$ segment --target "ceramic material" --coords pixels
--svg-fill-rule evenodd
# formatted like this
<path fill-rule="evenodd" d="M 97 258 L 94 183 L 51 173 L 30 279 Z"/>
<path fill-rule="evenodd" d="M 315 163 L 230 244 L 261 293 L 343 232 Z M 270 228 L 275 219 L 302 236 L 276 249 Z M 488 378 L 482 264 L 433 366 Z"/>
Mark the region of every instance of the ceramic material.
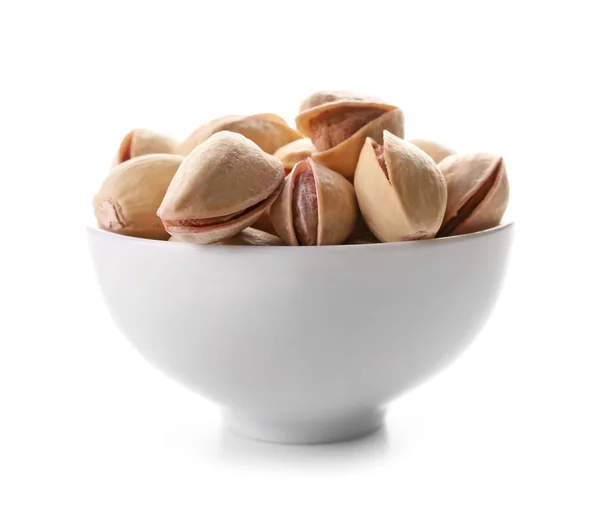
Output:
<path fill-rule="evenodd" d="M 243 436 L 282 443 L 313 443 L 337 441 L 365 435 L 380 427 L 387 404 L 448 366 L 469 346 L 489 317 L 503 284 L 513 233 L 512 223 L 479 233 L 442 239 L 397 243 L 312 247 L 205 246 L 131 238 L 91 228 L 87 231 L 97 277 L 107 305 L 117 325 L 142 356 L 167 375 L 223 407 L 226 425 Z"/>

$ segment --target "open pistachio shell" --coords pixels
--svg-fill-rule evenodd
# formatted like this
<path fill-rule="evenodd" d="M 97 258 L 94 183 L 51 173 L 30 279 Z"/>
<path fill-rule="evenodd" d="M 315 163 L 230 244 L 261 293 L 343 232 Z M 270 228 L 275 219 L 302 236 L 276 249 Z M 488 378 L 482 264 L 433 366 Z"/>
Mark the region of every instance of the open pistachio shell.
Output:
<path fill-rule="evenodd" d="M 346 91 L 319 91 L 303 101 L 295 121 L 299 131 L 310 138 L 315 147 L 316 151 L 312 156 L 315 161 L 343 175 L 352 180 L 361 150 L 367 137 L 371 137 L 378 142 L 382 142 L 382 133 L 385 129 L 400 137 L 404 137 L 404 117 L 402 111 L 396 106 L 388 104 L 377 98 Z"/>
<path fill-rule="evenodd" d="M 383 131 L 386 130 L 401 138 L 404 136 L 404 115 L 400 109 L 395 109 L 387 112 L 367 124 L 354 133 L 350 138 L 332 148 L 322 152 L 314 153 L 312 157 L 317 162 L 326 166 L 351 180 L 353 178 L 361 151 L 367 138 L 371 138 L 379 143 L 383 142 Z"/>
<path fill-rule="evenodd" d="M 247 228 L 233 237 L 209 244 L 210 245 L 241 245 L 264 246 L 281 246 L 286 245 L 279 237 L 257 229 L 251 228 Z M 180 236 L 175 235 L 170 237 L 169 241 L 176 242 L 186 242 Z"/>
<path fill-rule="evenodd" d="M 348 237 L 354 228 L 358 212 L 357 202 L 352 185 L 341 175 L 317 163 L 311 157 L 297 163 L 290 174 L 286 178 L 284 188 L 280 195 L 271 208 L 271 220 L 279 236 L 289 245 L 333 245 L 342 244 Z"/>
<path fill-rule="evenodd" d="M 301 138 L 283 146 L 274 153 L 274 156 L 281 161 L 287 174 L 292 170 L 296 163 L 311 156 L 316 150 L 310 138 Z"/>
<path fill-rule="evenodd" d="M 152 239 L 168 239 L 169 235 L 165 230 L 161 221 L 156 214 L 171 181 L 183 159 L 181 155 L 167 154 L 150 154 L 133 158 L 118 165 L 111 170 L 93 200 L 94 211 L 100 228 L 119 234 Z"/>
<path fill-rule="evenodd" d="M 272 154 L 281 147 L 303 137 L 300 133 L 292 128 L 278 115 L 267 113 L 247 116 L 237 115 L 226 116 L 215 119 L 198 128 L 181 144 L 180 152 L 185 155 L 189 154 L 193 149 L 204 142 L 215 133 L 222 131 L 229 131 L 239 133 L 255 143 L 266 153 Z"/>
<path fill-rule="evenodd" d="M 443 144 L 433 141 L 425 139 L 414 139 L 409 142 L 421 149 L 431 157 L 438 164 L 445 158 L 456 153 L 454 150 Z"/>
<path fill-rule="evenodd" d="M 215 242 L 232 237 L 253 224 L 271 205 L 283 188 L 284 172 L 281 162 L 271 155 L 265 153 L 253 142 L 238 133 L 223 131 L 215 134 L 196 148 L 185 158 L 174 177 L 158 210 L 158 215 L 162 220 L 167 231 L 172 235 L 179 235 L 184 241 L 202 244 Z"/>
<path fill-rule="evenodd" d="M 113 162 L 113 167 L 135 157 L 150 154 L 178 154 L 179 150 L 179 142 L 167 136 L 148 129 L 133 129 L 123 139 L 120 145 L 116 156 Z"/>
<path fill-rule="evenodd" d="M 435 236 L 442 222 L 447 203 L 447 192 L 444 177 L 433 160 L 420 149 L 385 130 L 383 136 L 383 146 L 371 139 L 367 139 L 361 152 L 355 176 L 354 183 L 359 206 L 366 223 L 375 236 L 383 242 L 392 242 L 430 238 Z"/>
<path fill-rule="evenodd" d="M 509 197 L 509 186 L 504 162 L 501 156 L 488 153 L 473 153 L 475 154 L 455 155 L 446 158 L 438 165 L 447 183 L 448 198 L 446 210 L 442 226 L 438 233 L 439 237 L 477 232 L 497 226 L 500 222 L 508 205 Z"/>
<path fill-rule="evenodd" d="M 323 104 L 300 113 L 296 118 L 296 125 L 300 132 L 311 138 L 315 147 L 319 152 L 328 150 L 343 142 L 364 126 L 386 112 L 398 108 L 395 106 L 383 103 L 369 102 L 337 102 Z"/>
<path fill-rule="evenodd" d="M 304 100 L 302 102 L 299 108 L 299 113 L 327 104 L 349 103 L 361 103 L 382 104 L 386 103 L 379 98 L 367 95 L 346 90 L 323 90 L 312 94 Z"/>

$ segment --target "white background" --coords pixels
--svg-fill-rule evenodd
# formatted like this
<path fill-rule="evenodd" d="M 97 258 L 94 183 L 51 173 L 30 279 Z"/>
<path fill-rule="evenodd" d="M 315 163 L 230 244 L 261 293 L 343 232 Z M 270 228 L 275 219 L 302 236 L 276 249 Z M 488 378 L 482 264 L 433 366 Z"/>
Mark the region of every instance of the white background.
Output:
<path fill-rule="evenodd" d="M 551 503 L 600 504 L 600 369 L 598 207 L 600 202 L 598 28 L 591 1 L 545 2 L 336 2 L 169 2 L 60 2 L 4 1 L 0 4 L 1 263 L 0 413 L 0 503 L 6 504 L 371 503 L 440 504 Z M 461 150 L 490 150 L 504 155 L 512 189 L 511 214 L 519 221 L 514 253 L 502 298 L 481 337 L 453 367 L 392 405 L 386 429 L 361 441 L 321 447 L 288 447 L 243 441 L 221 430 L 217 409 L 147 366 L 118 333 L 102 303 L 88 257 L 83 226 L 92 219 L 91 198 L 103 179 L 122 135 L 137 125 L 183 137 L 202 122 L 225 113 L 276 112 L 292 122 L 301 99 L 321 88 L 349 88 L 379 96 L 404 108 L 408 138 L 425 135 Z"/>

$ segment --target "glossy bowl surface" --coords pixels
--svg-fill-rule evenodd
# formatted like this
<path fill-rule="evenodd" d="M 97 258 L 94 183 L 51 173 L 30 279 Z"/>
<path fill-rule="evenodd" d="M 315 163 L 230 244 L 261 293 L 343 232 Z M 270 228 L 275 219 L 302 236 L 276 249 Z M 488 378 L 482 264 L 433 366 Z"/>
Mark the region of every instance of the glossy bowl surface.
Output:
<path fill-rule="evenodd" d="M 364 435 L 380 427 L 386 405 L 408 390 L 414 388 L 453 362 L 472 342 L 490 315 L 500 292 L 508 262 L 514 227 L 510 222 L 487 231 L 457 237 L 399 243 L 314 247 L 262 247 L 198 245 L 131 238 L 89 228 L 88 237 L 98 282 L 108 308 L 118 327 L 143 357 L 167 375 L 222 407 L 227 425 L 240 434 L 253 438 L 286 443 L 330 442 Z"/>

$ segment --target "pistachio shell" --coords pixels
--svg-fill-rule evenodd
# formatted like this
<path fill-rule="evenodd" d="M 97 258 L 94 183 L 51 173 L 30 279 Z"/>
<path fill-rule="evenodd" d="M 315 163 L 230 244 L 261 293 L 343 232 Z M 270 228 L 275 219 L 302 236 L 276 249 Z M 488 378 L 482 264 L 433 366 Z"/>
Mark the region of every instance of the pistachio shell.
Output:
<path fill-rule="evenodd" d="M 218 242 L 219 245 L 242 245 L 265 246 L 283 246 L 286 244 L 277 236 L 251 227 L 244 230 L 234 237 Z"/>
<path fill-rule="evenodd" d="M 112 169 L 92 201 L 99 228 L 120 234 L 153 239 L 168 239 L 169 235 L 165 230 L 161 221 L 156 213 L 171 181 L 183 159 L 181 155 L 167 154 L 150 154 L 136 157 L 122 163 Z"/>
<path fill-rule="evenodd" d="M 278 237 L 263 231 L 252 228 L 247 228 L 236 235 L 230 238 L 215 242 L 208 245 L 239 245 L 246 246 L 250 245 L 255 246 L 282 246 L 286 244 Z M 176 242 L 187 242 L 180 235 L 175 235 L 170 237 L 169 241 Z"/>
<path fill-rule="evenodd" d="M 437 236 L 447 236 L 471 233 L 491 228 L 499 224 L 507 207 L 509 199 L 509 186 L 504 162 L 501 156 L 488 153 L 476 153 L 463 155 L 454 155 L 446 158 L 438 165 L 447 183 L 448 197 L 447 206 L 442 226 Z"/>
<path fill-rule="evenodd" d="M 337 173 L 317 163 L 311 157 L 297 163 L 293 170 L 286 178 L 283 190 L 271 209 L 271 220 L 279 236 L 289 245 L 333 245 L 342 244 L 348 237 L 354 228 L 357 218 L 358 210 L 353 187 L 346 179 Z"/>
<path fill-rule="evenodd" d="M 345 90 L 323 90 L 315 93 L 306 98 L 301 104 L 299 109 L 299 113 L 327 104 L 350 103 L 359 103 L 384 104 L 385 102 L 376 97 Z"/>
<path fill-rule="evenodd" d="M 284 172 L 280 161 L 264 152 L 253 142 L 238 133 L 223 131 L 214 134 L 185 158 L 170 184 L 158 213 L 170 235 L 180 235 L 187 241 L 198 243 L 212 243 L 234 236 L 257 221 L 277 197 L 283 188 Z"/>
<path fill-rule="evenodd" d="M 186 156 L 196 147 L 204 142 L 215 133 L 222 131 L 229 131 L 239 133 L 255 143 L 265 152 L 272 154 L 281 147 L 304 136 L 289 126 L 284 119 L 277 115 L 268 113 L 248 116 L 234 115 L 221 117 L 209 122 L 195 130 L 181 145 L 180 152 Z"/>
<path fill-rule="evenodd" d="M 385 130 L 383 136 L 383 146 L 377 144 L 371 138 L 365 141 L 357 167 L 354 183 L 359 206 L 366 223 L 375 236 L 383 242 L 391 242 L 430 238 L 434 236 L 440 227 L 446 207 L 447 195 L 446 186 L 443 176 L 434 161 L 420 149 Z"/>
<path fill-rule="evenodd" d="M 270 234 L 277 236 L 278 235 L 271 221 L 270 216 L 270 208 L 263 213 L 260 217 L 252 226 L 252 228 L 263 231 Z"/>
<path fill-rule="evenodd" d="M 146 129 L 133 129 L 123 139 L 120 145 L 113 164 L 115 166 L 123 162 L 136 157 L 149 154 L 178 154 L 179 150 L 179 142 L 165 135 Z"/>
<path fill-rule="evenodd" d="M 315 161 L 343 175 L 349 179 L 353 178 L 359 156 L 365 140 L 369 136 L 382 143 L 382 131 L 386 129 L 399 136 L 404 137 L 404 117 L 402 111 L 396 106 L 388 104 L 378 98 L 346 91 L 319 91 L 303 101 L 295 121 L 299 131 L 311 139 L 317 151 L 312 156 Z"/>
<path fill-rule="evenodd" d="M 289 173 L 296 163 L 311 156 L 316 150 L 310 138 L 301 138 L 283 146 L 274 153 L 274 156 L 279 159 L 282 163 L 286 172 Z"/>
<path fill-rule="evenodd" d="M 313 154 L 313 159 L 318 163 L 328 167 L 351 180 L 354 176 L 360 154 L 366 139 L 371 138 L 379 143 L 383 142 L 383 131 L 386 130 L 401 138 L 404 136 L 404 115 L 400 109 L 395 109 L 387 112 L 365 125 L 345 141 L 326 151 Z"/>
<path fill-rule="evenodd" d="M 409 142 L 418 147 L 430 156 L 435 162 L 439 164 L 443 159 L 451 155 L 456 154 L 456 152 L 447 146 L 443 144 L 433 141 L 425 139 L 414 139 Z"/>
<path fill-rule="evenodd" d="M 325 122 L 329 128 L 335 128 L 340 122 L 346 136 L 339 143 L 349 137 L 367 123 L 386 112 L 397 109 L 398 107 L 380 102 L 342 101 L 335 101 L 337 102 L 325 103 L 302 112 L 297 116 L 295 122 L 299 131 L 306 136 L 310 137 L 317 149 L 321 151 L 319 140 L 314 136 L 320 132 L 321 123 Z M 347 128 L 343 123 L 349 121 L 351 124 Z M 361 118 L 366 116 L 364 120 Z"/>

